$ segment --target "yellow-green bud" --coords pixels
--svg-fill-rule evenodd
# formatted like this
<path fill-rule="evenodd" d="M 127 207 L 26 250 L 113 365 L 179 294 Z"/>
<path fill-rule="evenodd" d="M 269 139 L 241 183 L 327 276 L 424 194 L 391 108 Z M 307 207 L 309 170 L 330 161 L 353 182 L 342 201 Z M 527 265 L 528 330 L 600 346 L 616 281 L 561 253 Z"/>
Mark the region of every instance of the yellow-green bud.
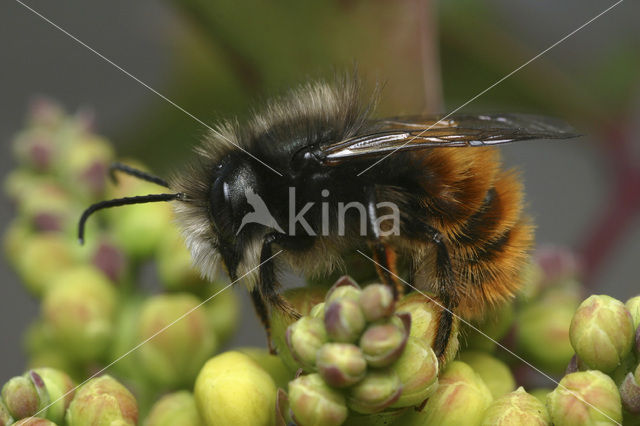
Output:
<path fill-rule="evenodd" d="M 135 355 L 140 363 L 140 367 L 151 382 L 165 387 L 184 386 L 192 383 L 202 365 L 212 354 L 217 346 L 217 341 L 204 311 L 196 308 L 200 302 L 194 295 L 183 293 L 174 293 L 154 296 L 146 300 L 142 306 L 138 326 L 138 341 L 148 341 L 136 351 Z M 156 337 L 150 338 L 160 332 Z"/>
<path fill-rule="evenodd" d="M 36 417 L 29 417 L 20 420 L 12 424 L 14 426 L 57 426 L 55 423 L 47 419 Z"/>
<path fill-rule="evenodd" d="M 233 349 L 248 356 L 267 372 L 273 379 L 277 388 L 281 388 L 286 389 L 289 382 L 293 377 L 293 375 L 284 363 L 282 357 L 271 354 L 266 348 L 258 347 L 243 347 L 240 348 Z"/>
<path fill-rule="evenodd" d="M 47 405 L 51 404 L 46 411 L 46 417 L 54 422 L 59 424 L 63 423 L 65 414 L 74 396 L 74 384 L 70 377 L 64 372 L 56 369 L 44 367 L 33 370 L 27 374 L 37 374 L 41 379 L 47 394 L 49 403 Z"/>
<path fill-rule="evenodd" d="M 225 290 L 220 293 L 203 306 L 205 312 L 209 320 L 210 325 L 216 336 L 219 344 L 226 342 L 231 338 L 237 329 L 239 324 L 240 309 L 240 301 L 237 289 L 232 287 Z M 216 283 L 209 287 L 209 294 L 214 294 L 220 291 L 224 288 L 222 283 Z"/>
<path fill-rule="evenodd" d="M 104 426 L 116 425 L 121 426 L 132 426 L 137 424 L 138 416 L 138 409 L 136 399 L 127 388 L 108 375 L 104 375 L 90 380 L 78 389 L 67 411 L 66 418 L 67 426 L 83 426 L 87 425 Z"/>
<path fill-rule="evenodd" d="M 301 376 L 290 382 L 288 387 L 290 407 L 296 422 L 301 425 L 328 426 L 341 425 L 346 420 L 348 413 L 344 397 L 339 391 L 333 389 L 326 384 L 318 374 L 312 374 Z"/>
<path fill-rule="evenodd" d="M 205 286 L 206 282 L 201 276 L 199 272 L 194 268 L 189 250 L 187 248 L 183 237 L 175 226 L 170 226 L 160 241 L 156 256 L 156 265 L 158 272 L 158 276 L 163 285 L 169 290 L 174 291 L 178 290 L 187 291 L 196 291 Z"/>
<path fill-rule="evenodd" d="M 410 336 L 421 339 L 431 347 L 433 347 L 434 341 L 438 326 L 438 320 L 442 309 L 434 301 L 434 297 L 428 298 L 416 292 L 412 292 L 401 299 L 396 303 L 396 312 L 405 312 L 410 314 L 411 320 L 411 325 Z M 459 319 L 454 317 L 452 329 L 450 338 L 444 353 L 443 362 L 438 366 L 442 369 L 451 360 L 456 356 L 459 344 L 458 337 Z"/>
<path fill-rule="evenodd" d="M 606 372 L 612 372 L 630 352 L 634 339 L 635 330 L 633 326 L 633 319 L 630 313 L 620 301 L 605 295 L 596 296 L 594 295 L 585 300 L 579 307 L 572 320 L 570 330 L 571 343 L 580 359 L 590 367 Z"/>
<path fill-rule="evenodd" d="M 324 316 L 325 302 L 321 302 L 313 307 L 308 315 L 314 318 L 318 318 L 322 320 L 324 320 Z"/>
<path fill-rule="evenodd" d="M 313 370 L 316 362 L 316 355 L 319 348 L 328 341 L 327 333 L 321 319 L 304 316 L 287 328 L 286 337 L 287 346 L 296 361 L 304 368 L 310 371 Z"/>
<path fill-rule="evenodd" d="M 56 277 L 74 265 L 76 262 L 70 242 L 62 234 L 47 233 L 45 234 L 33 235 L 24 242 L 23 251 L 17 265 L 18 273 L 31 293 L 37 296 L 43 295 L 57 281 Z"/>
<path fill-rule="evenodd" d="M 640 382 L 636 376 L 640 376 L 640 364 L 636 370 L 636 375 L 630 372 L 626 376 L 619 388 L 622 404 L 627 411 L 634 414 L 640 414 Z"/>
<path fill-rule="evenodd" d="M 144 205 L 139 204 L 124 207 L 111 222 L 112 234 L 118 245 L 123 248 L 126 253 L 136 259 L 147 257 L 153 254 L 164 236 L 167 228 L 173 226 L 173 212 L 169 203 L 153 203 Z M 157 186 L 145 182 L 138 187 L 136 194 L 142 194 L 157 193 Z"/>
<path fill-rule="evenodd" d="M 535 397 L 544 405 L 546 404 L 548 394 L 553 391 L 551 390 L 553 389 L 543 388 L 537 388 L 529 391 L 528 393 Z"/>
<path fill-rule="evenodd" d="M 358 382 L 364 378 L 367 368 L 367 363 L 361 349 L 353 344 L 343 343 L 326 343 L 317 351 L 316 364 L 318 372 L 329 385 L 340 388 L 350 386 Z"/>
<path fill-rule="evenodd" d="M 11 416 L 8 410 L 2 400 L 0 398 L 0 426 L 6 426 L 10 425 L 14 423 L 14 419 Z"/>
<path fill-rule="evenodd" d="M 491 392 L 494 399 L 502 396 L 510 392 L 514 391 L 516 383 L 512 373 L 508 366 L 500 360 L 486 353 L 477 351 L 462 352 L 459 356 L 460 360 L 468 364 L 480 376 Z"/>
<path fill-rule="evenodd" d="M 31 128 L 20 133 L 14 138 L 13 145 L 14 155 L 21 166 L 25 166 L 38 172 L 50 172 L 54 167 L 59 154 L 54 135 L 49 129 L 35 128 Z"/>
<path fill-rule="evenodd" d="M 405 348 L 400 358 L 391 367 L 397 373 L 402 385 L 402 392 L 398 400 L 390 406 L 393 408 L 419 405 L 433 394 L 437 388 L 438 384 L 438 361 L 433 349 L 422 340 L 414 337 L 409 337 Z"/>
<path fill-rule="evenodd" d="M 113 332 L 113 319 L 116 307 L 116 293 L 114 287 L 106 277 L 94 267 L 85 266 L 71 269 L 55 277 L 43 301 L 42 308 L 43 316 L 50 330 L 53 337 L 70 357 L 77 360 L 92 360 L 102 355 L 109 343 Z"/>
<path fill-rule="evenodd" d="M 83 138 L 76 143 L 67 153 L 64 166 L 61 169 L 62 177 L 73 190 L 81 196 L 91 199 L 95 199 L 101 196 L 105 190 L 109 165 L 114 161 L 114 152 L 109 142 L 102 138 L 95 135 L 85 134 Z"/>
<path fill-rule="evenodd" d="M 195 382 L 194 395 L 199 413 L 206 426 L 230 425 L 245 426 L 261 426 L 272 425 L 275 419 L 276 387 L 270 375 L 266 372 L 248 356 L 234 351 L 230 351 L 216 356 L 207 361 L 201 370 Z"/>
<path fill-rule="evenodd" d="M 419 424 L 424 426 L 477 425 L 481 424 L 485 411 L 493 399 L 490 391 L 479 376 L 466 364 L 460 361 L 451 361 L 446 369 L 440 376 L 438 389 L 428 400 L 426 405 L 421 413 L 415 414 L 419 421 L 408 422 L 408 424 L 415 425 Z"/>
<path fill-rule="evenodd" d="M 620 396 L 613 380 L 602 372 L 595 370 L 567 374 L 560 382 L 558 387 L 547 396 L 547 407 L 553 424 L 558 426 L 569 425 L 621 423 L 622 419 L 622 412 Z"/>
<path fill-rule="evenodd" d="M 482 320 L 473 322 L 474 327 L 479 329 L 485 334 L 482 334 L 465 324 L 461 325 L 467 337 L 464 340 L 464 347 L 471 350 L 493 351 L 496 346 L 496 341 L 500 341 L 510 329 L 515 319 L 514 308 L 513 303 L 506 303 L 497 308 L 487 312 Z M 491 339 L 487 338 L 488 335 Z"/>
<path fill-rule="evenodd" d="M 568 279 L 572 279 L 578 275 L 580 266 L 577 258 L 573 251 L 565 247 L 559 246 L 543 246 L 538 249 L 535 254 L 535 261 L 543 269 L 544 284 L 548 285 L 564 281 Z"/>
<path fill-rule="evenodd" d="M 402 392 L 402 384 L 398 375 L 393 369 L 384 369 L 382 370 L 371 370 L 365 375 L 364 379 L 348 390 L 347 405 L 353 410 L 359 413 L 366 414 L 376 413 L 381 411 L 388 407 L 398 400 Z"/>
<path fill-rule="evenodd" d="M 350 277 L 345 275 L 337 280 L 327 293 L 325 298 L 325 302 L 327 306 L 332 302 L 336 300 L 347 299 L 358 302 L 361 296 L 362 291 L 356 282 Z"/>
<path fill-rule="evenodd" d="M 559 374 L 563 373 L 574 352 L 569 339 L 569 328 L 574 311 L 574 305 L 558 300 L 549 300 L 544 302 L 539 301 L 525 307 L 518 312 L 516 320 L 517 324 L 516 342 L 519 349 L 526 354 L 529 360 L 535 364 Z"/>
<path fill-rule="evenodd" d="M 493 401 L 489 406 L 485 412 L 482 426 L 508 426 L 517 425 L 540 426 L 547 426 L 551 424 L 549 415 L 543 403 L 533 396 L 524 391 L 522 386 L 515 391 L 508 393 Z"/>
<path fill-rule="evenodd" d="M 329 338 L 337 342 L 351 343 L 357 341 L 365 327 L 366 323 L 364 316 L 357 302 L 347 298 L 335 300 L 326 305 L 324 323 Z"/>
<path fill-rule="evenodd" d="M 396 361 L 401 355 L 406 345 L 409 330 L 390 322 L 388 323 L 370 325 L 361 336 L 359 343 L 361 349 L 367 362 L 370 366 L 378 368 L 387 366 Z"/>
<path fill-rule="evenodd" d="M 373 284 L 366 287 L 362 292 L 359 303 L 366 320 L 372 322 L 389 317 L 394 313 L 395 304 L 392 291 L 388 286 L 381 284 Z"/>
<path fill-rule="evenodd" d="M 634 329 L 638 329 L 640 326 L 640 296 L 636 296 L 630 299 L 624 304 L 630 313 L 633 319 Z"/>
<path fill-rule="evenodd" d="M 202 422 L 196 406 L 195 400 L 192 394 L 187 391 L 178 391 L 164 396 L 153 405 L 144 423 L 144 426 L 172 426 L 176 425 L 185 426 L 201 426 Z"/>
<path fill-rule="evenodd" d="M 33 376 L 27 374 L 24 376 L 19 376 L 11 378 L 2 388 L 2 398 L 10 414 L 13 418 L 18 419 L 29 417 L 35 414 L 49 403 L 48 396 L 41 390 L 45 387 L 41 379 L 37 374 Z"/>

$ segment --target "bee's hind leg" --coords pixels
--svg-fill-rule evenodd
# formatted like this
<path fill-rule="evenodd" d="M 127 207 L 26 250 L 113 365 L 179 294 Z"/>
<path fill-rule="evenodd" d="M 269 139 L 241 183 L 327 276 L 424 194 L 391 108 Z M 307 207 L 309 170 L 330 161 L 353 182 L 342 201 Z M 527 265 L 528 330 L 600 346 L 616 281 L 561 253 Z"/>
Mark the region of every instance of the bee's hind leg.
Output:
<path fill-rule="evenodd" d="M 380 279 L 393 290 L 394 298 L 396 301 L 404 292 L 404 287 L 399 277 L 396 265 L 396 253 L 393 247 L 383 241 L 379 226 L 376 203 L 375 189 L 373 187 L 368 190 L 367 219 L 368 244 L 373 255 L 373 258 L 376 263 L 376 270 Z"/>
<path fill-rule="evenodd" d="M 436 251 L 435 269 L 437 284 L 436 290 L 442 309 L 439 319 L 433 346 L 435 352 L 439 359 L 443 359 L 450 340 L 453 327 L 454 310 L 458 303 L 457 288 L 453 269 L 447 247 L 443 237 L 435 228 L 427 226 L 427 234 L 430 238 L 430 242 L 435 245 Z"/>

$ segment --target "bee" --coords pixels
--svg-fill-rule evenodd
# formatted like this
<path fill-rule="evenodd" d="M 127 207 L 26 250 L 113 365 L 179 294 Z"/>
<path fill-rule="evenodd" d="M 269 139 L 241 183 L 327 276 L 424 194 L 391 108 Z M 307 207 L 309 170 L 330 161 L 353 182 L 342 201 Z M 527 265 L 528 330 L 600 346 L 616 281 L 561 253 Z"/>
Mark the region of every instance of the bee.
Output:
<path fill-rule="evenodd" d="M 277 271 L 283 265 L 307 276 L 327 273 L 342 265 L 344 253 L 370 249 L 381 281 L 391 287 L 396 298 L 406 289 L 398 279 L 397 258 L 405 259 L 409 265 L 408 282 L 417 289 L 435 294 L 444 308 L 439 316 L 433 350 L 442 357 L 450 338 L 454 313 L 470 319 L 481 316 L 488 308 L 509 300 L 520 287 L 520 275 L 533 242 L 533 225 L 523 211 L 523 186 L 515 171 L 502 169 L 499 150 L 493 145 L 536 139 L 562 139 L 576 136 L 569 127 L 548 118 L 519 114 L 503 114 L 401 117 L 372 119 L 376 99 L 362 102 L 360 85 L 354 78 L 342 78 L 333 83 L 314 82 L 291 91 L 288 95 L 271 101 L 244 124 L 229 120 L 217 126 L 196 150 L 196 160 L 167 181 L 120 164 L 113 168 L 169 188 L 171 192 L 103 201 L 85 210 L 78 228 L 82 240 L 85 220 L 96 210 L 120 205 L 174 200 L 176 216 L 196 266 L 211 280 L 221 260 L 233 281 L 243 276 L 257 313 L 269 334 L 270 311 L 276 309 L 295 317 L 300 316 L 281 295 Z"/>

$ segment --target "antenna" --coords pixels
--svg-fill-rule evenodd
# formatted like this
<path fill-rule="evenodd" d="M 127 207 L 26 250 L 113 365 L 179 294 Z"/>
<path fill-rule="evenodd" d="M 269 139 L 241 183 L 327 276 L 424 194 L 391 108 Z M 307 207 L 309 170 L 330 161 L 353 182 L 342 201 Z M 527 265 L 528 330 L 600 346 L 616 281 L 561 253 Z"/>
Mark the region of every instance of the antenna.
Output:
<path fill-rule="evenodd" d="M 84 211 L 79 221 L 78 232 L 78 236 L 80 244 L 84 244 L 84 230 L 87 219 L 95 212 L 102 209 L 127 205 L 177 200 L 182 201 L 186 199 L 186 195 L 183 193 L 174 193 L 170 194 L 165 193 L 161 194 L 152 194 L 141 196 L 127 197 L 103 201 L 93 204 Z"/>

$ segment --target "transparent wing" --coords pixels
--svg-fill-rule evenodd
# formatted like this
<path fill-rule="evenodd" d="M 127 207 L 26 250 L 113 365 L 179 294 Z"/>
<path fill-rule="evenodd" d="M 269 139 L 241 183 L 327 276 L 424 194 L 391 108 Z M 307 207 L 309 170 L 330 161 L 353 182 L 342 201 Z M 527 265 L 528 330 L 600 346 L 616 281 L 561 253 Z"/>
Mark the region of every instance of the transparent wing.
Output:
<path fill-rule="evenodd" d="M 416 116 L 383 119 L 376 122 L 377 130 L 373 133 L 358 136 L 342 141 L 320 147 L 320 156 L 327 165 L 364 157 L 379 157 L 391 152 L 441 147 L 469 147 L 494 145 L 526 140 L 543 139 L 564 139 L 579 136 L 571 127 L 561 121 L 546 117 L 522 114 L 489 114 L 485 115 L 454 115 L 443 120 L 438 117 Z"/>

